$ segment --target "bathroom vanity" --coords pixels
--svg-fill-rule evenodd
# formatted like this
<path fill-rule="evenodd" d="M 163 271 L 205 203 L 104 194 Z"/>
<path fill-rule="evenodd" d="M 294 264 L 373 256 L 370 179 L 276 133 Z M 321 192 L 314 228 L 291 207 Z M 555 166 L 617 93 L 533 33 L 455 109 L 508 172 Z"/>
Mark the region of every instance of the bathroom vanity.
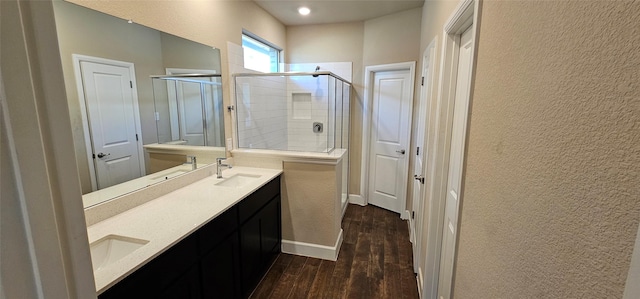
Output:
<path fill-rule="evenodd" d="M 211 176 L 92 225 L 88 229 L 94 263 L 94 272 L 99 298 L 244 298 L 248 297 L 281 250 L 281 223 L 280 170 L 237 167 L 223 172 L 222 180 Z M 105 257 L 98 247 L 112 245 L 111 257 Z M 118 250 L 124 251 L 123 255 L 118 257 Z"/>

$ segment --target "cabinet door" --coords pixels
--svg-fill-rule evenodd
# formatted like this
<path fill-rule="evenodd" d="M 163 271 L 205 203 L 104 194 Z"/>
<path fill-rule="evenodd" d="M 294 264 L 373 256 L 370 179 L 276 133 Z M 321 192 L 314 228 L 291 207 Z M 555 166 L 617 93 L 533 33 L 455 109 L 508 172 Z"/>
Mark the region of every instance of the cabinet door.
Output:
<path fill-rule="evenodd" d="M 196 264 L 196 266 L 194 266 L 178 280 L 169 287 L 162 292 L 158 297 L 160 299 L 198 299 L 202 298 L 200 291 L 199 275 L 198 273 L 199 269 Z"/>
<path fill-rule="evenodd" d="M 280 225 L 280 197 L 278 195 L 270 201 L 252 217 L 247 220 L 241 227 L 240 235 L 241 237 L 241 254 L 243 287 L 244 295 L 248 296 L 266 272 L 276 256 L 280 251 L 281 234 Z"/>
<path fill-rule="evenodd" d="M 203 298 L 241 298 L 242 295 L 240 290 L 239 247 L 238 233 L 234 232 L 226 239 L 217 245 L 208 253 L 203 257 L 200 264 L 201 266 L 202 288 Z"/>
<path fill-rule="evenodd" d="M 258 213 L 242 225 L 240 230 L 241 250 L 240 249 L 241 254 L 242 286 L 244 297 L 247 297 L 256 286 L 260 278 L 260 271 L 262 267 L 260 225 L 260 218 Z"/>
<path fill-rule="evenodd" d="M 281 219 L 280 215 L 281 211 L 280 204 L 280 196 L 277 196 L 268 204 L 262 210 L 259 215 L 261 223 L 261 250 L 263 267 L 267 270 L 281 249 Z"/>

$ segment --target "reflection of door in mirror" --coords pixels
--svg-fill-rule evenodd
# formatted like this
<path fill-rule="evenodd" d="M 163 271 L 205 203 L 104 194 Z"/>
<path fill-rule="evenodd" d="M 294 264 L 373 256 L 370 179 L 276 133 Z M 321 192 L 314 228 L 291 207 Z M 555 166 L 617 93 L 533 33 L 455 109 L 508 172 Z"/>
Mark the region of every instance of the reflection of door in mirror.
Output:
<path fill-rule="evenodd" d="M 86 106 L 82 109 L 85 129 L 87 153 L 92 179 L 92 190 L 101 189 L 143 176 L 145 172 L 140 138 L 137 99 L 137 94 L 134 84 L 134 65 L 130 63 L 78 55 L 74 55 L 79 94 L 83 98 L 80 102 Z"/>
<path fill-rule="evenodd" d="M 168 85 L 169 114 L 172 140 L 178 140 L 183 141 L 188 145 L 221 146 L 225 141 L 220 129 L 224 124 L 222 110 L 222 101 L 218 99 L 220 86 L 200 84 L 196 82 L 188 81 L 174 81 L 174 83 Z M 166 75 L 208 74 L 216 74 L 216 70 L 166 68 Z M 203 78 L 197 80 L 206 80 L 214 82 L 212 78 Z"/>

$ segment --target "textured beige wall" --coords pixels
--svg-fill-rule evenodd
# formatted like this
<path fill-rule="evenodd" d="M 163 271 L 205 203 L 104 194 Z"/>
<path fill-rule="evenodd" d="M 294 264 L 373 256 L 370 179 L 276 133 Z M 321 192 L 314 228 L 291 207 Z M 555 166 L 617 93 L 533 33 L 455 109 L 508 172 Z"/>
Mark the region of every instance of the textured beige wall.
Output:
<path fill-rule="evenodd" d="M 363 75 L 364 68 L 362 62 L 364 34 L 364 22 L 352 22 L 348 23 L 299 26 L 287 26 L 287 63 L 337 62 L 352 62 L 353 74 L 351 106 L 350 156 L 350 171 L 349 192 L 353 194 L 359 194 L 360 176 L 361 130 L 362 117 Z"/>
<path fill-rule="evenodd" d="M 282 236 L 284 240 L 288 240 L 328 246 L 334 246 L 338 237 L 341 228 L 340 221 L 341 217 L 340 174 L 341 164 L 335 165 L 326 165 L 311 163 L 283 162 L 282 207 Z"/>
<path fill-rule="evenodd" d="M 560 1 L 528 2 L 484 1 L 482 14 L 475 86 L 471 113 L 454 294 L 456 298 L 621 298 L 640 217 L 640 84 L 640 3 L 599 1 Z"/>
<path fill-rule="evenodd" d="M 365 21 L 364 49 L 363 54 L 363 62 L 365 66 L 402 62 L 411 61 L 417 61 L 419 57 L 418 51 L 420 44 L 420 37 L 422 8 L 417 8 Z"/>

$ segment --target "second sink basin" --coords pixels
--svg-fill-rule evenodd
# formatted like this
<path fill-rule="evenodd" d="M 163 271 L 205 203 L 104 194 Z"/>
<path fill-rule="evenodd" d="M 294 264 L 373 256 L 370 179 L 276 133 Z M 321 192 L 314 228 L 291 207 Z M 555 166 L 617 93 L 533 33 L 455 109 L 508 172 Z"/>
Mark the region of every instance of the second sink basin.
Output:
<path fill-rule="evenodd" d="M 233 187 L 238 188 L 243 186 L 261 177 L 259 176 L 261 175 L 243 174 L 235 174 L 230 177 L 226 178 L 223 178 L 223 180 L 215 184 L 216 186 Z"/>
<path fill-rule="evenodd" d="M 149 242 L 148 240 L 144 240 L 116 235 L 108 235 L 90 244 L 90 249 L 93 267 L 93 270 L 96 271 L 126 256 Z"/>

